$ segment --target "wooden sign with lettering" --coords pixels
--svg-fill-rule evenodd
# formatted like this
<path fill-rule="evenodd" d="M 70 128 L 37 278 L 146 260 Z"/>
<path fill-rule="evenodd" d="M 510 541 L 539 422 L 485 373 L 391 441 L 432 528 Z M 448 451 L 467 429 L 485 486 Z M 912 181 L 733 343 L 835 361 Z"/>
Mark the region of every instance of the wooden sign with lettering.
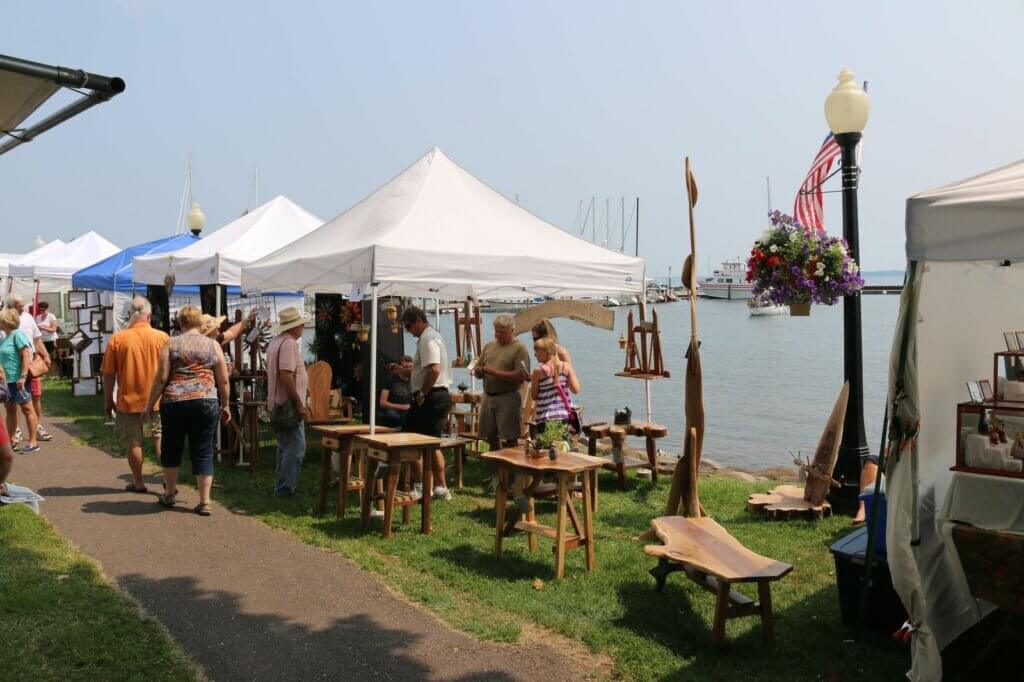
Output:
<path fill-rule="evenodd" d="M 553 300 L 544 302 L 526 309 L 515 315 L 515 326 L 517 334 L 527 333 L 538 323 L 543 319 L 568 318 L 591 326 L 608 330 L 614 330 L 614 312 L 597 303 L 579 300 Z"/>

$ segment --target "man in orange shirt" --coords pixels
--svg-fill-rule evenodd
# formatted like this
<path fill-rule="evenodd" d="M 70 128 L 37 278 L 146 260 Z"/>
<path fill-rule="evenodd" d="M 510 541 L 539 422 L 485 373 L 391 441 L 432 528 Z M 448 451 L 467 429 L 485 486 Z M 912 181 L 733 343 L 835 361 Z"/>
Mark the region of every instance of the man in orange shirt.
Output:
<path fill-rule="evenodd" d="M 104 378 L 105 414 L 115 413 L 115 434 L 127 457 L 133 479 L 126 489 L 131 492 L 146 493 L 147 489 L 142 478 L 143 456 L 143 418 L 158 365 L 160 352 L 169 339 L 167 334 L 151 327 L 152 308 L 148 300 L 142 296 L 132 299 L 129 326 L 114 334 L 105 353 L 101 369 Z M 160 454 L 159 429 L 157 425 L 154 429 L 158 459 Z M 114 398 L 115 384 L 117 389 L 116 405 Z"/>

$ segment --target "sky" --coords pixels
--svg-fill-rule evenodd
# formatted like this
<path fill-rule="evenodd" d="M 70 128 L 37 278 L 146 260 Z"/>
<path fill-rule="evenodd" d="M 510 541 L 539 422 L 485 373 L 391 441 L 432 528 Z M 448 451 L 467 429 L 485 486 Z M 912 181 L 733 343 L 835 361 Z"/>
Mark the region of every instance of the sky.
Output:
<path fill-rule="evenodd" d="M 0 252 L 29 252 L 34 237 L 71 239 L 93 228 L 121 247 L 171 234 L 175 231 L 188 163 L 192 163 L 192 193 L 207 215 L 207 230 L 222 226 L 255 204 L 283 194 L 326 220 L 344 211 L 436 145 L 480 179 L 562 229 L 578 231 L 580 202 L 596 198 L 599 242 L 604 239 L 605 199 L 610 200 L 612 245 L 620 245 L 620 197 L 640 200 L 639 254 L 647 259 L 649 276 L 675 275 L 689 250 L 683 163 L 690 156 L 699 188 L 696 212 L 699 271 L 746 252 L 767 224 L 769 177 L 772 207 L 791 213 L 795 195 L 827 131 L 822 105 L 843 67 L 868 81 L 872 107 L 864 142 L 859 200 L 863 270 L 900 269 L 904 264 L 904 208 L 906 197 L 1022 158 L 1019 120 L 1024 104 L 1024 4 L 1016 1 L 958 2 L 540 2 L 297 2 L 146 0 L 53 2 L 1 0 L 0 53 L 124 78 L 125 93 L 0 157 Z M 842 231 L 840 194 L 826 194 L 826 229 Z M 826 189 L 839 189 L 838 175 Z"/>

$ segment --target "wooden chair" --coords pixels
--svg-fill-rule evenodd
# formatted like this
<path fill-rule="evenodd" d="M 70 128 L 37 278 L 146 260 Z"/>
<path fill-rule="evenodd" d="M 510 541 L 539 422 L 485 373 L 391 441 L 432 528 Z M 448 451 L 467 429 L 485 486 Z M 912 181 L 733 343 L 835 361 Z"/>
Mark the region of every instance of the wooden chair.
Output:
<path fill-rule="evenodd" d="M 331 416 L 331 392 L 332 370 L 330 365 L 324 361 L 318 361 L 307 367 L 308 384 L 306 425 L 346 424 L 352 421 L 351 416 Z"/>
<path fill-rule="evenodd" d="M 706 590 L 717 595 L 712 635 L 712 641 L 716 644 L 724 642 L 726 619 L 759 615 L 762 622 L 763 637 L 767 641 L 774 640 L 774 627 L 769 583 L 782 578 L 792 570 L 792 565 L 756 554 L 744 546 L 710 517 L 689 518 L 680 516 L 666 516 L 651 520 L 652 530 L 664 544 L 644 546 L 646 554 L 659 558 L 659 564 L 649 572 L 656 580 L 658 593 L 663 590 L 667 576 L 672 572 L 685 571 L 687 577 Z M 755 601 L 732 589 L 734 583 L 757 582 L 759 601 Z"/>
<path fill-rule="evenodd" d="M 331 389 L 329 397 L 329 413 L 331 417 L 336 417 L 345 418 L 351 420 L 354 418 L 354 413 L 355 398 L 343 396 L 340 389 Z"/>
<path fill-rule="evenodd" d="M 457 463 L 457 471 L 461 471 L 467 456 L 479 457 L 480 453 L 479 418 L 482 395 L 470 393 L 453 393 L 451 400 L 451 405 L 448 416 L 450 437 L 466 441 L 459 451 L 462 461 Z"/>

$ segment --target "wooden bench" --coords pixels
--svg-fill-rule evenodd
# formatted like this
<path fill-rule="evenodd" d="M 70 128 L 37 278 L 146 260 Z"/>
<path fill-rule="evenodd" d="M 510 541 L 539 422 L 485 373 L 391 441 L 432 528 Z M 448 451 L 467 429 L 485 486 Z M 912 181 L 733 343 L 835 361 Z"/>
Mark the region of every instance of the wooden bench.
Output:
<path fill-rule="evenodd" d="M 770 583 L 787 575 L 793 569 L 792 565 L 759 555 L 746 548 L 710 517 L 690 518 L 679 516 L 668 516 L 652 519 L 652 530 L 664 544 L 644 546 L 646 554 L 659 558 L 659 564 L 649 572 L 656 579 L 658 592 L 662 592 L 667 576 L 672 572 L 685 571 L 687 576 L 704 589 L 717 596 L 711 641 L 716 644 L 724 642 L 726 619 L 760 615 L 764 640 L 771 641 L 775 638 L 770 590 Z M 755 601 L 732 589 L 734 583 L 757 582 L 759 601 Z"/>
<path fill-rule="evenodd" d="M 588 455 L 597 456 L 597 441 L 602 438 L 609 438 L 612 443 L 613 455 L 602 467 L 617 473 L 619 485 L 624 488 L 626 483 L 626 470 L 638 468 L 650 468 L 653 482 L 658 480 L 657 451 L 656 440 L 666 436 L 668 432 L 667 427 L 651 423 L 641 422 L 619 425 L 612 425 L 602 422 L 583 425 L 583 430 L 588 438 Z M 624 453 L 625 439 L 627 435 L 641 436 L 645 438 L 647 461 L 628 456 Z"/>

